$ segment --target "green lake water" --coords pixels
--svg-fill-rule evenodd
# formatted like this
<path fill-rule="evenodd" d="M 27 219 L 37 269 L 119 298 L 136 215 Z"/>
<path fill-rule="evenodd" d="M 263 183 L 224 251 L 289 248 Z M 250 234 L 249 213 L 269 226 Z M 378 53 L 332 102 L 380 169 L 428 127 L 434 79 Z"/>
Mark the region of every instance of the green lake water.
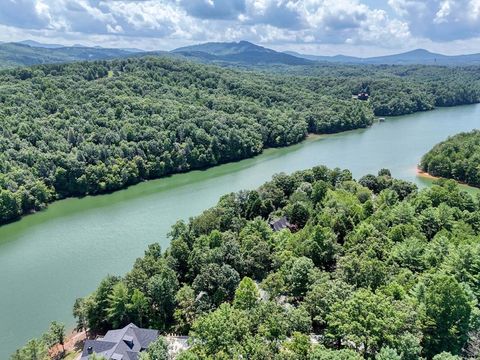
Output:
<path fill-rule="evenodd" d="M 63 321 L 71 328 L 74 323 L 71 311 L 74 300 L 93 291 L 101 279 L 108 274 L 123 274 L 130 269 L 135 259 L 141 255 L 148 244 L 158 242 L 164 247 L 168 246 L 167 233 L 171 225 L 178 219 L 186 219 L 215 204 L 222 194 L 240 190 L 256 188 L 277 172 L 291 172 L 320 164 L 350 169 L 357 178 L 368 173 L 375 173 L 381 168 L 390 168 L 393 176 L 414 182 L 425 187 L 430 181 L 416 176 L 415 168 L 422 155 L 436 143 L 456 133 L 480 127 L 480 104 L 443 109 L 388 119 L 369 128 L 333 135 L 317 137 L 287 148 L 268 150 L 255 158 L 220 166 L 204 171 L 196 171 L 147 182 L 108 195 L 62 200 L 50 205 L 47 210 L 26 217 L 19 221 L 0 228 L 0 359 L 6 359 L 19 346 L 32 337 L 39 336 L 47 327 L 51 320 Z"/>

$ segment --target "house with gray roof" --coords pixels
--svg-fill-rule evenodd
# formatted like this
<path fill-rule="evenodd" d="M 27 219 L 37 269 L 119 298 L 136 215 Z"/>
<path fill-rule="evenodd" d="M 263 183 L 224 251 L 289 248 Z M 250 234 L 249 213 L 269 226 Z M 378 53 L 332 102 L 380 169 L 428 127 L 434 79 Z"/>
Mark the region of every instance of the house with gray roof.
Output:
<path fill-rule="evenodd" d="M 157 330 L 139 328 L 135 325 L 131 323 L 123 328 L 116 330 L 111 330 L 106 333 L 104 337 L 93 340 L 86 340 L 83 351 L 79 360 L 88 360 L 93 353 L 104 357 L 108 360 L 138 360 L 140 352 L 146 350 L 149 345 L 158 338 L 159 334 Z"/>
<path fill-rule="evenodd" d="M 288 220 L 285 216 L 279 219 L 270 221 L 270 227 L 275 231 L 280 231 L 286 228 L 290 228 L 291 226 L 291 225 Z"/>

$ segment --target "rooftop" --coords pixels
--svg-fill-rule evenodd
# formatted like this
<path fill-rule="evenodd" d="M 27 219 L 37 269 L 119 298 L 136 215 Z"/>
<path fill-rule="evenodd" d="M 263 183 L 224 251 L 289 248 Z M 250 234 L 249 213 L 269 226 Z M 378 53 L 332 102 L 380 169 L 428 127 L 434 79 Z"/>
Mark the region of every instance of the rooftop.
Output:
<path fill-rule="evenodd" d="M 282 217 L 282 218 L 272 221 L 270 223 L 271 228 L 275 231 L 279 231 L 286 228 L 290 227 L 290 224 L 287 218 L 286 217 Z"/>
<path fill-rule="evenodd" d="M 121 329 L 108 331 L 103 338 L 98 338 L 95 340 L 86 340 L 80 360 L 87 360 L 92 353 L 95 353 L 104 357 L 109 360 L 137 360 L 140 352 L 146 349 L 151 343 L 157 339 L 159 334 L 157 330 L 139 328 L 132 323 Z"/>

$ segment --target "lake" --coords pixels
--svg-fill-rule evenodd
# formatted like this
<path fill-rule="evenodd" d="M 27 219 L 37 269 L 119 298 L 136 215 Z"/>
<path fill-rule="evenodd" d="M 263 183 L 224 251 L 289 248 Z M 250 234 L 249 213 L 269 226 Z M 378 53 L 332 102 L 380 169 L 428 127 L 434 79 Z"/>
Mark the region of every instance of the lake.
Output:
<path fill-rule="evenodd" d="M 434 145 L 450 135 L 480 127 L 480 104 L 436 110 L 388 119 L 369 128 L 332 135 L 315 137 L 288 148 L 270 149 L 255 158 L 216 167 L 203 171 L 196 171 L 142 183 L 112 194 L 59 201 L 50 205 L 47 210 L 26 217 L 19 221 L 0 228 L 0 359 L 6 359 L 17 347 L 46 330 L 51 320 L 63 321 L 71 328 L 75 322 L 70 312 L 75 299 L 86 295 L 95 289 L 100 280 L 108 274 L 123 274 L 131 268 L 135 259 L 141 255 L 148 244 L 158 241 L 164 248 L 168 246 L 167 232 L 178 219 L 186 219 L 215 204 L 222 194 L 257 187 L 279 172 L 290 172 L 321 164 L 350 169 L 356 178 L 369 173 L 375 173 L 382 168 L 389 168 L 393 176 L 414 182 L 424 187 L 431 182 L 417 176 L 415 169 L 422 155 Z"/>

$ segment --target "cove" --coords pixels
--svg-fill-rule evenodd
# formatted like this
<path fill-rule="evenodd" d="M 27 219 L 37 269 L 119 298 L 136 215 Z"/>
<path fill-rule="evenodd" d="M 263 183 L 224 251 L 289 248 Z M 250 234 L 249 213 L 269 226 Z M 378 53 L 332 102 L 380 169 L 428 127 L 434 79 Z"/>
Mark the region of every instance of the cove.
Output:
<path fill-rule="evenodd" d="M 480 127 L 480 104 L 436 110 L 388 119 L 369 128 L 332 135 L 315 137 L 288 148 L 270 149 L 254 158 L 219 166 L 203 171 L 196 171 L 142 183 L 108 195 L 62 200 L 49 205 L 48 209 L 0 228 L 0 359 L 7 359 L 10 354 L 29 339 L 40 335 L 52 320 L 63 321 L 71 328 L 74 323 L 71 311 L 75 299 L 92 292 L 106 274 L 123 274 L 130 269 L 135 259 L 141 255 L 148 244 L 158 241 L 164 249 L 168 244 L 167 234 L 174 221 L 188 218 L 215 204 L 222 194 L 257 187 L 279 172 L 290 172 L 321 164 L 350 169 L 356 178 L 369 173 L 375 173 L 381 168 L 390 168 L 393 176 L 414 182 L 425 187 L 432 181 L 416 176 L 415 168 L 422 155 L 438 142 L 450 135 Z"/>

